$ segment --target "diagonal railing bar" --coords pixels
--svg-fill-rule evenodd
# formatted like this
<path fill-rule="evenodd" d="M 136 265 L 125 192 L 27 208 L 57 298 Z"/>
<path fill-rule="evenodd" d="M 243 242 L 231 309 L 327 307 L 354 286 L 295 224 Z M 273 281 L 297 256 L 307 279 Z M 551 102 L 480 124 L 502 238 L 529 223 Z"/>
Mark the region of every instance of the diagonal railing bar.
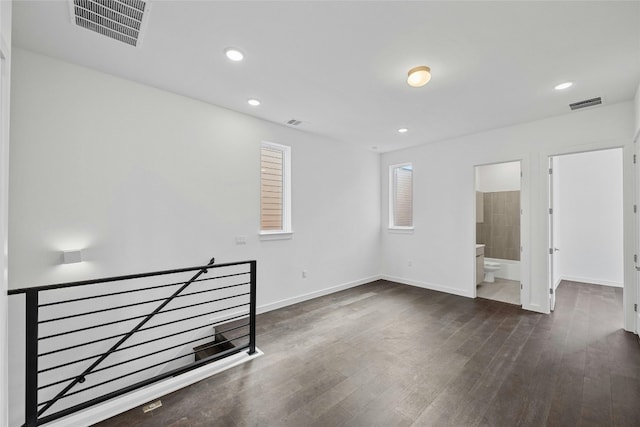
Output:
<path fill-rule="evenodd" d="M 69 392 L 76 385 L 85 381 L 85 376 L 92 371 L 106 359 L 111 354 L 118 348 L 167 305 L 186 288 L 203 274 L 207 273 L 207 267 L 212 267 L 215 262 L 215 258 L 212 258 L 207 266 L 198 271 L 195 275 L 171 295 L 152 312 L 150 313 L 106 352 L 88 367 L 71 382 L 66 386 L 53 398 L 48 401 L 37 413 L 38 417 L 46 411 Z"/>

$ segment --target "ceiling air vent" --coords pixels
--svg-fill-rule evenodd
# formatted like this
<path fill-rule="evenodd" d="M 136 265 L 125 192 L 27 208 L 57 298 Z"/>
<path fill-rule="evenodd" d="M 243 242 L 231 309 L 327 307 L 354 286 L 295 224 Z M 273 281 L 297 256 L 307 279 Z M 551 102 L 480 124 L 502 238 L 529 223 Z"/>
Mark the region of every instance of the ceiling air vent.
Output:
<path fill-rule="evenodd" d="M 135 47 L 140 45 L 142 32 L 149 10 L 149 0 L 70 0 L 72 21 L 79 26 Z"/>
<path fill-rule="evenodd" d="M 573 103 L 569 105 L 571 110 L 576 110 L 580 109 L 594 106 L 602 104 L 602 100 L 601 97 L 596 97 L 598 98 L 594 98 L 574 103 Z"/>
<path fill-rule="evenodd" d="M 287 124 L 293 126 L 297 126 L 301 124 L 302 122 L 298 120 L 294 119 L 292 119 L 288 121 Z"/>

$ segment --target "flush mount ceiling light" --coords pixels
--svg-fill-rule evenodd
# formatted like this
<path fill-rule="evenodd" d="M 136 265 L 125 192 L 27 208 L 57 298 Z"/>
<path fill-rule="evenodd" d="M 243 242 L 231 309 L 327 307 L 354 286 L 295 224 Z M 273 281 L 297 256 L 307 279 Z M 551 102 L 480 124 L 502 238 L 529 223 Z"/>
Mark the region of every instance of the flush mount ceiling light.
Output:
<path fill-rule="evenodd" d="M 225 54 L 227 58 L 233 61 L 242 61 L 244 57 L 243 53 L 237 49 L 233 48 L 229 48 L 225 49 Z"/>
<path fill-rule="evenodd" d="M 246 102 L 248 102 L 248 104 L 255 107 L 256 106 L 258 106 L 262 103 L 259 100 L 255 99 L 250 99 Z"/>
<path fill-rule="evenodd" d="M 404 133 L 408 132 L 408 128 L 401 128 L 399 129 L 398 130 L 399 133 Z"/>
<path fill-rule="evenodd" d="M 430 81 L 431 77 L 430 68 L 427 66 L 418 66 L 409 70 L 408 75 L 407 82 L 410 86 L 415 87 L 421 87 L 425 85 Z"/>
<path fill-rule="evenodd" d="M 559 84 L 554 87 L 555 90 L 562 90 L 567 89 L 573 85 L 573 83 L 571 82 L 565 82 L 560 84 Z"/>

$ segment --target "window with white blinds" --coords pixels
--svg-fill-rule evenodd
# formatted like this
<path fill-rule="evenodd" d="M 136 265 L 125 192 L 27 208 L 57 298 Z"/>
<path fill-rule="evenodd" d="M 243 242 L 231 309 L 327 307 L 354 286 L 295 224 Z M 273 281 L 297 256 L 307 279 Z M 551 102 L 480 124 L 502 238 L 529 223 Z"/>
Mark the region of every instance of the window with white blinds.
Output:
<path fill-rule="evenodd" d="M 389 185 L 390 191 L 390 228 L 413 228 L 413 171 L 412 164 L 408 164 L 394 165 L 390 166 L 390 181 Z"/>
<path fill-rule="evenodd" d="M 278 144 L 263 142 L 261 145 L 261 188 L 260 211 L 261 232 L 266 233 L 287 233 L 291 231 L 290 214 L 290 147 L 285 146 Z"/>

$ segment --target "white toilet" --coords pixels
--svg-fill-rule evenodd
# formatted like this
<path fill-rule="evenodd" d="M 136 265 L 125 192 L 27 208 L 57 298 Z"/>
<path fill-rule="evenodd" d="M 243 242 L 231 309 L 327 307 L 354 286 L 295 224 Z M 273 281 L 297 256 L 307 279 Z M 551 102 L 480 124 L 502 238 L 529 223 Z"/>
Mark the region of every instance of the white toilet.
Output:
<path fill-rule="evenodd" d="M 494 262 L 486 261 L 484 263 L 484 271 L 485 273 L 484 282 L 492 283 L 495 282 L 495 277 L 494 273 L 500 270 L 502 264 Z"/>

